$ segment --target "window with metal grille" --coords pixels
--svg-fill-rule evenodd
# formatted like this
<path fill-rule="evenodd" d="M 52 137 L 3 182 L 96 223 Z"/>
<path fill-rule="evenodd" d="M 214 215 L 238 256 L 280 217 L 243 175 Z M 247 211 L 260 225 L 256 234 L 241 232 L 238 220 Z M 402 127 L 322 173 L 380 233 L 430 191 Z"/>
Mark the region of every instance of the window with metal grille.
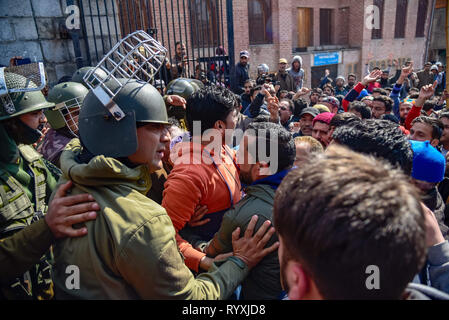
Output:
<path fill-rule="evenodd" d="M 329 45 L 333 43 L 332 34 L 333 11 L 333 9 L 320 9 L 320 44 L 323 45 Z"/>
<path fill-rule="evenodd" d="M 395 29 L 395 38 L 405 38 L 405 32 L 407 13 L 407 7 L 408 1 L 406 0 L 397 0 L 396 12 Z"/>
<path fill-rule="evenodd" d="M 193 41 L 194 48 L 209 47 L 214 47 L 219 45 L 219 34 L 218 36 L 219 28 L 219 24 L 217 23 L 219 6 L 218 5 L 217 0 L 191 0 L 191 18 Z"/>
<path fill-rule="evenodd" d="M 249 39 L 249 44 L 269 44 L 273 43 L 272 30 L 272 13 L 271 0 L 248 0 Z"/>
<path fill-rule="evenodd" d="M 379 28 L 373 28 L 372 33 L 372 39 L 382 39 L 383 28 L 384 8 L 384 0 L 374 0 L 372 4 L 378 8 L 379 8 L 379 21 L 380 23 Z"/>
<path fill-rule="evenodd" d="M 417 20 L 415 37 L 424 37 L 425 29 L 425 25 L 427 14 L 428 4 L 428 0 L 419 0 L 418 10 L 417 15 Z"/>

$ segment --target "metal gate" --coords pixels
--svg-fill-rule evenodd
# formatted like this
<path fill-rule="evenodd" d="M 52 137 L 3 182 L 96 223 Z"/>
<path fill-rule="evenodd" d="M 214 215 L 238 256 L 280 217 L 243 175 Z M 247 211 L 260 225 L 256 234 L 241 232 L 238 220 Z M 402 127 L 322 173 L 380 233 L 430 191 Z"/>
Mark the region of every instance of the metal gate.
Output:
<path fill-rule="evenodd" d="M 170 69 L 176 59 L 176 47 L 181 43 L 185 45 L 185 53 L 183 58 L 187 61 L 183 76 L 217 82 L 222 82 L 229 86 L 230 66 L 234 66 L 234 55 L 232 15 L 232 0 L 71 0 L 67 0 L 67 5 L 77 5 L 80 13 L 80 29 L 71 32 L 78 67 L 85 66 L 95 66 L 102 58 L 120 39 L 137 30 L 144 30 L 168 49 L 166 69 L 162 68 L 156 78 L 164 81 L 158 83 L 166 85 L 173 78 Z"/>

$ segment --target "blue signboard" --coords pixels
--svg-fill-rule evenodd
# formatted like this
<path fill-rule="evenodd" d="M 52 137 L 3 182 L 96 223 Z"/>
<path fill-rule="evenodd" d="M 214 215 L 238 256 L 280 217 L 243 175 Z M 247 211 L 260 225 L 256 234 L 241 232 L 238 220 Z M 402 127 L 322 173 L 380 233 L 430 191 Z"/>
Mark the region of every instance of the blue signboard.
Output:
<path fill-rule="evenodd" d="M 336 51 L 338 52 L 328 52 L 324 53 L 314 54 L 314 66 L 318 66 L 334 64 L 338 64 L 340 59 L 340 52 Z"/>

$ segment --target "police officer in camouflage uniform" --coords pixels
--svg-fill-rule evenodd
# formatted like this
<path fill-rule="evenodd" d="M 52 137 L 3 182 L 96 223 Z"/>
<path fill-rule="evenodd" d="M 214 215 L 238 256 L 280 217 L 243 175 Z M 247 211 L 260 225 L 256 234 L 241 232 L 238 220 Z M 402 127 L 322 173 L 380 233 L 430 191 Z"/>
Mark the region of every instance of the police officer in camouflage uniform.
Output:
<path fill-rule="evenodd" d="M 64 148 L 70 140 L 77 137 L 78 133 L 78 121 L 79 111 L 83 101 L 89 90 L 80 83 L 72 82 L 64 82 L 53 87 L 49 92 L 47 97 L 47 101 L 55 103 L 55 108 L 50 108 L 45 110 L 45 114 L 51 127 L 47 132 L 43 141 L 38 150 L 44 157 L 59 168 L 59 158 Z"/>
<path fill-rule="evenodd" d="M 101 213 L 96 220 L 85 223 L 88 233 L 87 237 L 60 240 L 55 247 L 55 260 L 54 279 L 57 299 L 214 299 L 227 298 L 261 258 L 276 249 L 277 245 L 263 249 L 275 229 L 266 224 L 253 235 L 255 218 L 241 239 L 237 230 L 233 237 L 233 256 L 213 264 L 209 271 L 195 278 L 185 264 L 176 244 L 175 231 L 170 218 L 162 207 L 146 196 L 151 186 L 150 173 L 161 168 L 165 143 L 169 142 L 167 113 L 163 98 L 155 88 L 146 82 L 136 80 L 122 81 L 119 91 L 105 107 L 92 90 L 85 97 L 79 120 L 79 139 L 72 140 L 62 154 L 60 160 L 63 173 L 60 184 L 70 178 L 74 184 L 72 194 L 87 192 L 94 196 L 100 206 Z M 67 286 L 69 276 L 77 277 L 66 273 L 67 267 L 75 264 L 79 270 L 79 287 Z M 106 82 L 107 86 L 114 92 L 118 83 Z"/>
<path fill-rule="evenodd" d="M 8 90 L 19 89 L 27 92 L 10 92 L 0 98 L 0 238 L 5 238 L 41 219 L 46 214 L 49 198 L 56 185 L 60 171 L 44 159 L 31 145 L 41 137 L 41 130 L 46 122 L 46 118 L 43 112 L 44 109 L 54 107 L 53 103 L 48 103 L 40 90 L 28 91 L 38 87 L 32 81 L 19 74 L 4 71 L 4 80 Z M 9 299 L 48 299 L 53 297 L 53 286 L 51 278 L 50 254 L 45 254 L 38 263 L 22 276 L 2 283 L 0 287 L 0 296 Z"/>

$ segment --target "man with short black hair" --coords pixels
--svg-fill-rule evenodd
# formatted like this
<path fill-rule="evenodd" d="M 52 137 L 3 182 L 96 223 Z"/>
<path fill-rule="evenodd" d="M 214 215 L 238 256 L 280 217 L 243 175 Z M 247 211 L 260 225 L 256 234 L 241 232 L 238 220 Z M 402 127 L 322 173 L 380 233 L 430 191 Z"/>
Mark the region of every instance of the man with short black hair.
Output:
<path fill-rule="evenodd" d="M 356 83 L 357 78 L 355 74 L 354 73 L 350 73 L 347 78 L 348 80 L 348 84 L 346 85 L 346 89 L 348 92 L 354 88 L 354 86 Z"/>
<path fill-rule="evenodd" d="M 412 121 L 412 126 L 410 130 L 410 140 L 423 141 L 429 141 L 433 147 L 438 147 L 444 128 L 442 122 L 438 119 L 433 118 L 424 116 L 419 116 Z"/>
<path fill-rule="evenodd" d="M 192 271 L 207 270 L 213 262 L 205 259 L 205 254 L 192 247 L 191 238 L 198 237 L 208 242 L 219 228 L 224 212 L 238 202 L 241 196 L 240 190 L 241 186 L 235 161 L 235 152 L 226 145 L 226 141 L 232 141 L 234 131 L 237 120 L 237 107 L 234 94 L 227 89 L 212 85 L 197 91 L 188 98 L 186 111 L 188 127 L 193 140 L 179 143 L 178 155 L 181 150 L 182 155 L 173 159 L 174 166 L 165 184 L 162 205 L 171 219 L 176 232 L 178 248 L 185 258 L 185 263 Z M 209 223 L 193 228 L 187 224 L 194 218 L 195 209 L 198 204 L 207 206 L 208 212 L 204 219 L 212 219 Z M 207 136 L 203 133 L 209 129 L 214 129 L 215 136 Z M 194 130 L 194 124 L 201 126 L 199 131 Z M 222 141 L 215 141 L 218 137 Z"/>
<path fill-rule="evenodd" d="M 364 102 L 358 101 L 354 101 L 350 103 L 349 106 L 348 112 L 354 113 L 357 116 L 362 119 L 370 119 L 371 117 L 371 110 Z"/>
<path fill-rule="evenodd" d="M 413 153 L 407 136 L 403 134 L 393 122 L 386 120 L 367 119 L 361 122 L 354 122 L 350 124 L 342 126 L 336 129 L 333 134 L 333 142 L 343 145 L 354 151 L 382 158 L 388 161 L 394 166 L 399 167 L 408 175 L 412 173 L 413 157 Z"/>
<path fill-rule="evenodd" d="M 289 130 L 289 126 L 292 121 L 292 117 L 294 106 L 292 100 L 288 99 L 282 99 L 279 103 L 279 113 L 280 123 L 288 132 Z"/>
<path fill-rule="evenodd" d="M 318 88 L 315 88 L 311 90 L 310 97 L 309 96 L 310 102 L 309 107 L 313 107 L 316 103 L 317 104 L 323 92 L 322 89 Z"/>
<path fill-rule="evenodd" d="M 171 74 L 171 80 L 181 77 L 187 77 L 188 73 L 188 58 L 186 54 L 186 48 L 185 44 L 180 41 L 178 41 L 175 45 L 175 56 L 173 60 L 170 68 Z"/>
<path fill-rule="evenodd" d="M 436 296 L 447 298 L 445 294 L 431 288 L 416 284 L 409 284 L 424 264 L 426 257 L 426 219 L 416 189 L 408 182 L 406 176 L 385 163 L 337 146 L 331 146 L 323 157 L 318 157 L 301 168 L 290 173 L 281 184 L 276 194 L 274 206 L 274 224 L 280 239 L 279 256 L 281 271 L 281 280 L 290 300 L 331 299 L 424 299 L 423 292 L 437 292 Z M 368 280 L 373 272 L 378 275 L 374 284 Z"/>
<path fill-rule="evenodd" d="M 373 97 L 372 108 L 372 115 L 374 119 L 379 119 L 381 118 L 383 114 L 387 114 L 391 113 L 393 104 L 394 103 L 392 99 L 386 96 L 382 95 L 379 96 L 374 98 Z"/>
<path fill-rule="evenodd" d="M 252 100 L 251 99 L 251 90 L 254 86 L 254 84 L 253 80 L 249 79 L 244 82 L 244 92 L 240 95 L 242 104 L 242 111 L 246 110 L 247 106 L 248 107 Z"/>
<path fill-rule="evenodd" d="M 333 96 L 335 95 L 335 91 L 333 86 L 329 83 L 323 86 L 323 94 L 325 94 L 327 96 Z"/>

